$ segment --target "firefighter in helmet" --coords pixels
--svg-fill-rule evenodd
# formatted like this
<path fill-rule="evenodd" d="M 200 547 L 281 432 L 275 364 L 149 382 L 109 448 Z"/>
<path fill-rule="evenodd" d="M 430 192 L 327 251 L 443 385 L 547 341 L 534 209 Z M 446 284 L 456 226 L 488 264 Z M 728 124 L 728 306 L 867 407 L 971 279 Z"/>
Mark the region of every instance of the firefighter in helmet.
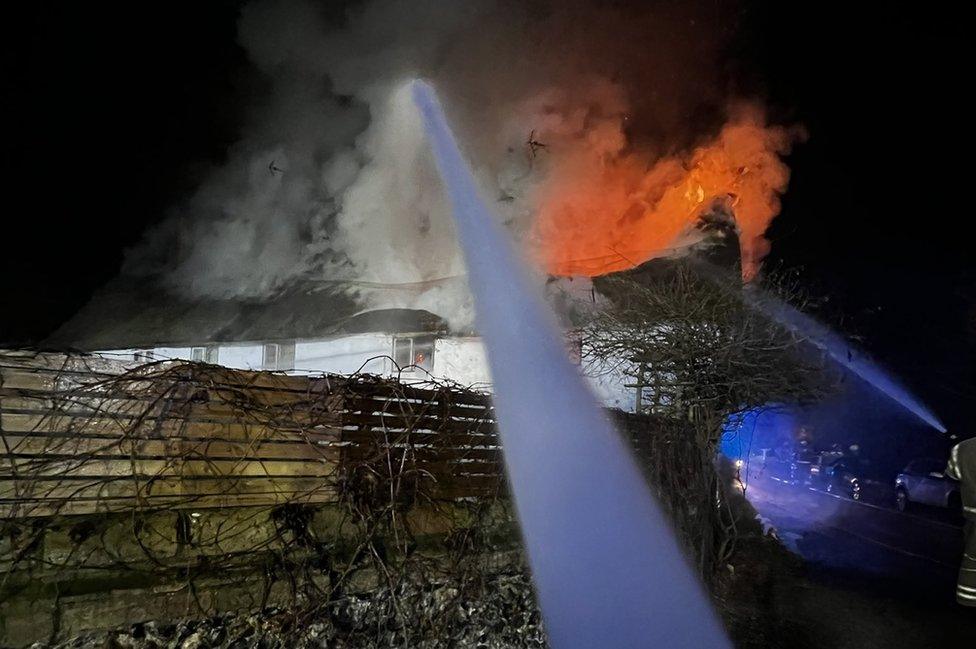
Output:
<path fill-rule="evenodd" d="M 972 438 L 955 445 L 952 449 L 946 471 L 946 475 L 960 482 L 960 490 L 965 520 L 965 548 L 957 582 L 956 599 L 962 605 L 976 608 L 976 438 Z"/>

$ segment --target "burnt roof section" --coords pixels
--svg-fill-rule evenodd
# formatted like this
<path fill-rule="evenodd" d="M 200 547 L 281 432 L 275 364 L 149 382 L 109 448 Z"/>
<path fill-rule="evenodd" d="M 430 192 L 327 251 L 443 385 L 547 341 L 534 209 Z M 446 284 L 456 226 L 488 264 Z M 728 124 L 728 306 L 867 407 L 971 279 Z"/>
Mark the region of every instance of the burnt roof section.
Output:
<path fill-rule="evenodd" d="M 401 332 L 436 332 L 446 330 L 445 321 L 430 312 L 410 309 L 387 309 L 364 312 L 350 295 L 310 283 L 290 288 L 274 298 L 262 301 L 237 299 L 191 300 L 159 290 L 130 278 L 120 277 L 99 290 L 83 308 L 42 344 L 47 349 L 75 349 L 87 351 L 172 345 L 179 346 L 217 342 L 242 342 L 320 338 L 343 334 L 376 331 Z"/>

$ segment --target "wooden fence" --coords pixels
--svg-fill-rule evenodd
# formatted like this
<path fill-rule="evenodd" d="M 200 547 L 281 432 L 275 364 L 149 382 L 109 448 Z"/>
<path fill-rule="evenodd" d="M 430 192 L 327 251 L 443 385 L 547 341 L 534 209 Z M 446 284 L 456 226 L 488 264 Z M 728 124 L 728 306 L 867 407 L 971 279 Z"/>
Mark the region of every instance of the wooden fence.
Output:
<path fill-rule="evenodd" d="M 485 497 L 504 488 L 503 470 L 490 401 L 486 395 L 434 383 L 414 387 L 371 376 L 295 377 L 269 373 L 238 371 L 199 363 L 165 362 L 134 367 L 90 356 L 0 351 L 0 519 L 167 508 L 184 509 L 332 502 L 342 497 L 444 500 Z"/>

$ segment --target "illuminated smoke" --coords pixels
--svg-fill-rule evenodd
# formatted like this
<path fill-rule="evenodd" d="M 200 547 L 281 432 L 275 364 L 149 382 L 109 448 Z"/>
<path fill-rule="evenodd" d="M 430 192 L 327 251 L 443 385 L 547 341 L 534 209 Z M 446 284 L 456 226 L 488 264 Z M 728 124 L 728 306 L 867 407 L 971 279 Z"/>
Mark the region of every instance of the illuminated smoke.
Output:
<path fill-rule="evenodd" d="M 701 236 L 697 226 L 705 214 L 719 212 L 738 227 L 743 277 L 748 281 L 754 277 L 770 245 L 763 235 L 780 208 L 779 197 L 786 189 L 790 172 L 779 156 L 787 153 L 796 134 L 783 128 L 767 127 L 758 107 L 742 108 L 714 139 L 685 154 L 658 158 L 629 147 L 623 132 L 621 115 L 603 115 L 602 122 L 583 133 L 569 134 L 585 141 L 564 143 L 564 149 L 554 149 L 553 169 L 540 190 L 540 212 L 536 230 L 545 267 L 555 275 L 598 275 L 628 269 L 656 257 L 672 255 Z M 542 139 L 550 139 L 550 133 L 542 130 Z M 552 136 L 554 142 L 563 143 L 565 139 Z"/>

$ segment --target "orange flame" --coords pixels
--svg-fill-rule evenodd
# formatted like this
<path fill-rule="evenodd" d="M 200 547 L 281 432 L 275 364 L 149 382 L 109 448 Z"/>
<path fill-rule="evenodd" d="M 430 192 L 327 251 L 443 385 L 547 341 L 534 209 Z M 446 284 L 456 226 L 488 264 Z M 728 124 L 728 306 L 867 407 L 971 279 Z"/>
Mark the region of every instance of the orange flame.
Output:
<path fill-rule="evenodd" d="M 779 196 L 786 190 L 790 172 L 779 156 L 788 152 L 795 134 L 781 127 L 767 127 L 759 111 L 750 109 L 728 123 L 713 141 L 685 155 L 652 160 L 645 155 L 625 152 L 621 134 L 610 129 L 598 129 L 587 134 L 586 152 L 580 151 L 557 163 L 541 190 L 539 215 L 535 225 L 535 237 L 540 245 L 539 253 L 550 274 L 596 276 L 633 267 L 653 258 L 667 255 L 696 239 L 696 226 L 704 213 L 718 204 L 733 216 L 739 232 L 743 277 L 747 282 L 755 276 L 770 245 L 763 235 L 780 208 Z"/>

